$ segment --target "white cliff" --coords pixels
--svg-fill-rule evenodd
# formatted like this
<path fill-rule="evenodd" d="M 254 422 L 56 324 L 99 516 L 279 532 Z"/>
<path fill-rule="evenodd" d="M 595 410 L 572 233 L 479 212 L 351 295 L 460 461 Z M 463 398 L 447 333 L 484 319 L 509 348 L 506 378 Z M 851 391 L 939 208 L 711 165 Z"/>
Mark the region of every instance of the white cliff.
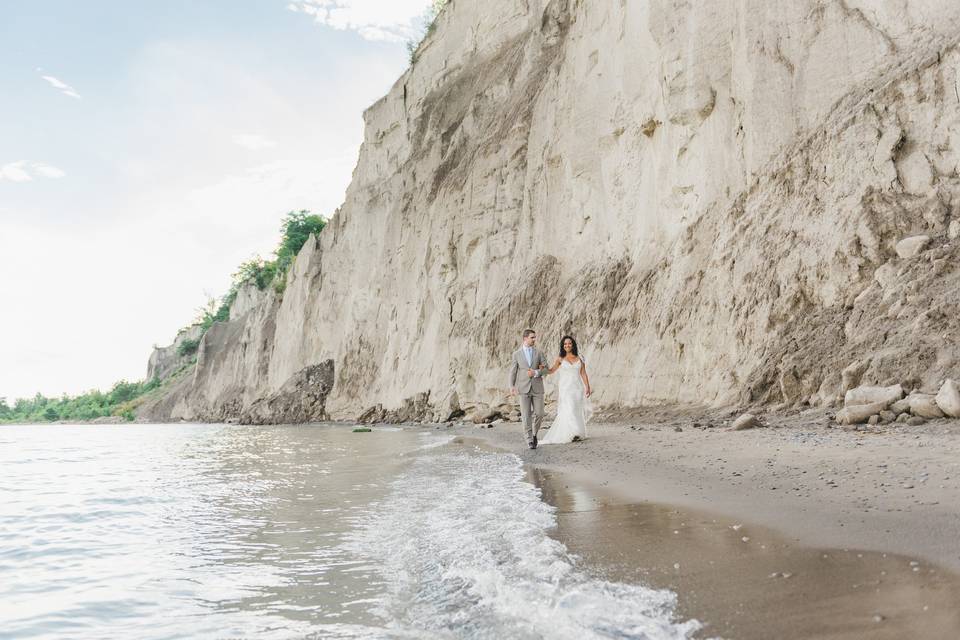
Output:
<path fill-rule="evenodd" d="M 191 349 L 184 348 L 196 344 L 202 336 L 203 332 L 201 325 L 195 324 L 181 330 L 176 336 L 172 344 L 166 347 L 155 347 L 148 360 L 146 381 L 156 378 L 162 379 L 169 376 L 182 366 L 186 365 L 192 357 Z"/>
<path fill-rule="evenodd" d="M 960 375 L 959 237 L 947 232 L 960 221 L 960 4 L 952 0 L 691 1 L 455 0 L 442 12 L 417 61 L 365 115 L 365 141 L 344 203 L 323 233 L 303 246 L 281 295 L 252 289 L 239 296 L 230 322 L 214 325 L 201 342 L 197 369 L 160 402 L 143 409 L 149 417 L 266 422 L 336 418 L 443 420 L 455 410 L 483 411 L 506 402 L 506 363 L 522 329 L 533 326 L 550 353 L 563 331 L 578 337 L 600 405 L 611 408 L 677 401 L 719 405 L 763 403 L 834 403 L 859 383 L 937 391 L 941 379 Z M 910 252 L 897 251 L 902 239 L 924 235 L 929 240 L 909 242 Z"/>

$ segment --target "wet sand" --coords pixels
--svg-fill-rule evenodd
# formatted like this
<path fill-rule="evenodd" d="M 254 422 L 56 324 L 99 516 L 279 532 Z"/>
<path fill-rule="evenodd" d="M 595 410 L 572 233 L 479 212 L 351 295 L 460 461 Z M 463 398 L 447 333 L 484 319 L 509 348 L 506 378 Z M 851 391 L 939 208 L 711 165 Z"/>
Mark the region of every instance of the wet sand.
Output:
<path fill-rule="evenodd" d="M 709 623 L 701 637 L 750 638 L 960 638 L 960 431 L 955 421 L 935 421 L 917 429 L 897 425 L 858 431 L 835 429 L 821 415 L 764 416 L 769 427 L 743 432 L 727 431 L 725 417 L 668 413 L 636 417 L 627 423 L 590 425 L 586 442 L 527 450 L 518 423 L 502 423 L 487 429 L 457 424 L 445 430 L 460 435 L 462 441 L 519 454 L 548 501 L 559 508 L 557 536 L 590 565 L 610 578 L 639 581 L 678 592 L 680 614 Z"/>
<path fill-rule="evenodd" d="M 556 536 L 594 572 L 606 579 L 631 582 L 672 590 L 679 594 L 677 612 L 680 619 L 695 618 L 706 624 L 697 637 L 739 639 L 904 639 L 956 639 L 960 634 L 960 576 L 930 564 L 887 553 L 803 547 L 766 528 L 717 515 L 653 503 L 634 503 L 608 491 L 557 473 L 530 466 L 529 479 L 542 490 L 545 500 L 559 509 Z"/>

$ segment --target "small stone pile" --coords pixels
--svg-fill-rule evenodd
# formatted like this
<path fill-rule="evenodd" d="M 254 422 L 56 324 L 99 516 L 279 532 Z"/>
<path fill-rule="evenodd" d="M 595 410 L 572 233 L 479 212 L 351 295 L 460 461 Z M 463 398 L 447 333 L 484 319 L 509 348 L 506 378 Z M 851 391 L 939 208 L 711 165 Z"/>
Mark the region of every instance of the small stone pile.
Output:
<path fill-rule="evenodd" d="M 906 395 L 900 384 L 889 386 L 861 386 L 848 390 L 844 397 L 844 408 L 837 412 L 835 419 L 839 425 L 851 425 L 864 423 L 875 424 L 884 424 L 894 422 L 905 422 L 912 425 L 922 424 L 928 419 L 949 417 L 960 418 L 960 390 L 953 379 L 945 379 L 936 395 L 915 390 Z"/>

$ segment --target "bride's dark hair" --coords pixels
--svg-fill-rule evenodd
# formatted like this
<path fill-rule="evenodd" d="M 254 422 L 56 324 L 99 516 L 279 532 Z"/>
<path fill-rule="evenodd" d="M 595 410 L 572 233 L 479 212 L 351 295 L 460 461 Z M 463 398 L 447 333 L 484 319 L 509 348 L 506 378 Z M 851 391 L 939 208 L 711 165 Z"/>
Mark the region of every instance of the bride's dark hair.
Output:
<path fill-rule="evenodd" d="M 561 358 L 565 357 L 566 353 L 564 349 L 564 342 L 569 339 L 572 343 L 572 354 L 579 357 L 577 342 L 571 335 L 566 335 L 561 338 L 560 342 L 559 353 L 559 357 Z"/>

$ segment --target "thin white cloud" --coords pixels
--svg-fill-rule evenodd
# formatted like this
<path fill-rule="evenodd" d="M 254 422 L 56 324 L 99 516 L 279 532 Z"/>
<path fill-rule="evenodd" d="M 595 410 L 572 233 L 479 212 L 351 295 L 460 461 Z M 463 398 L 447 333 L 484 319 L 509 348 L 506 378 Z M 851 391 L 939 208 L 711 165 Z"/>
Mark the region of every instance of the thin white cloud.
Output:
<path fill-rule="evenodd" d="M 37 177 L 52 178 L 60 178 L 66 176 L 65 172 L 57 167 L 43 163 L 21 160 L 1 165 L 0 166 L 0 181 L 6 180 L 12 182 L 28 182 Z"/>
<path fill-rule="evenodd" d="M 273 140 L 265 136 L 257 134 L 236 134 L 233 139 L 234 143 L 245 148 L 255 151 L 270 148 L 276 147 L 277 143 Z"/>
<path fill-rule="evenodd" d="M 81 97 L 77 91 L 70 85 L 53 76 L 47 75 L 42 75 L 41 78 L 46 81 L 52 86 L 57 89 L 63 94 L 77 99 L 81 99 Z"/>
<path fill-rule="evenodd" d="M 422 30 L 422 20 L 426 10 L 432 3 L 428 0 L 297 0 L 286 5 L 289 10 L 312 16 L 317 23 L 337 29 L 355 31 L 363 38 L 373 41 L 404 42 L 418 37 Z"/>
<path fill-rule="evenodd" d="M 5 180 L 13 182 L 27 182 L 33 179 L 31 175 L 24 169 L 25 161 L 19 161 L 0 166 L 0 180 Z"/>
<path fill-rule="evenodd" d="M 33 163 L 32 167 L 34 172 L 41 176 L 49 178 L 60 178 L 66 175 L 64 171 L 57 167 L 41 163 Z"/>

